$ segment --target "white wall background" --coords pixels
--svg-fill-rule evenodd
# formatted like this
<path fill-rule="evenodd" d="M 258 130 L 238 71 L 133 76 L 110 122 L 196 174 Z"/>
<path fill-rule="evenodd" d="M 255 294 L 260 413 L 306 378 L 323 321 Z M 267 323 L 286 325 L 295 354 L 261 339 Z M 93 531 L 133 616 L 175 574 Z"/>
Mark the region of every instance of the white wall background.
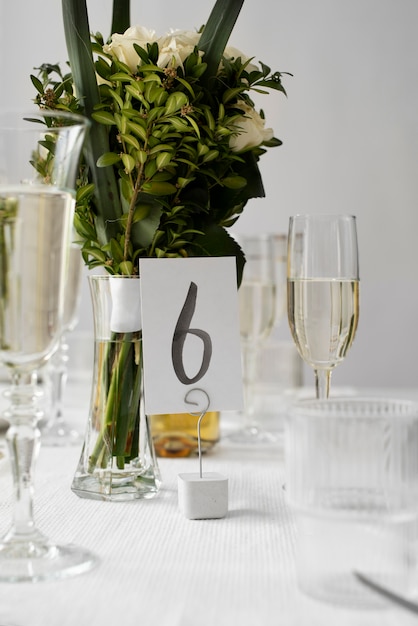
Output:
<path fill-rule="evenodd" d="M 418 247 L 416 243 L 418 230 L 418 1 L 413 0 L 246 0 L 229 43 L 277 70 L 290 72 L 295 76 L 284 79 L 289 98 L 276 94 L 259 98 L 257 102 L 265 111 L 268 123 L 285 144 L 271 151 L 260 161 L 267 198 L 250 202 L 236 228 L 237 232 L 285 232 L 290 214 L 308 212 L 349 212 L 358 216 L 361 277 L 361 310 L 358 334 L 346 361 L 335 373 L 336 385 L 416 387 L 418 380 L 417 352 L 418 348 Z M 43 62 L 65 62 L 66 54 L 59 0 L 42 0 L 41 4 L 24 0 L 0 1 L 0 106 L 25 106 L 35 96 L 28 75 Z M 211 0 L 154 0 L 150 2 L 132 1 L 132 23 L 140 23 L 161 33 L 171 28 L 195 29 L 205 22 L 212 6 Z M 90 29 L 109 35 L 111 15 L 111 0 L 89 0 Z M 84 284 L 79 332 L 92 329 L 88 290 Z M 286 322 L 281 332 L 288 337 Z"/>

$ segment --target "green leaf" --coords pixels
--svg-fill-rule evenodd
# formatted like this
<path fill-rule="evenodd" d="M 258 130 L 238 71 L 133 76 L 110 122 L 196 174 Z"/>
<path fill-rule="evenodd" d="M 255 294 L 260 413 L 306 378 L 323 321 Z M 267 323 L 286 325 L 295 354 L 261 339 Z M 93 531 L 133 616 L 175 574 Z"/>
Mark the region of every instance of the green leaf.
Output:
<path fill-rule="evenodd" d="M 97 167 L 101 168 L 110 166 L 115 164 L 119 162 L 121 159 L 120 155 L 113 152 L 107 152 L 99 157 L 96 163 Z"/>
<path fill-rule="evenodd" d="M 87 246 L 85 245 L 82 249 L 83 253 L 87 254 L 95 259 L 101 263 L 102 263 L 106 262 L 107 258 L 105 253 L 99 248 L 91 246 Z"/>
<path fill-rule="evenodd" d="M 141 59 L 145 64 L 149 63 L 149 56 L 147 51 L 137 44 L 135 43 L 134 42 L 133 46 L 136 52 Z"/>
<path fill-rule="evenodd" d="M 188 104 L 188 98 L 185 93 L 181 92 L 172 92 L 169 96 L 165 104 L 166 110 L 166 115 L 171 115 L 182 108 L 184 106 Z"/>
<path fill-rule="evenodd" d="M 203 59 L 207 66 L 206 73 L 202 76 L 202 80 L 208 84 L 211 78 L 215 76 L 224 51 L 243 4 L 245 0 L 217 0 L 206 24 L 199 42 L 199 49 L 205 53 Z"/>
<path fill-rule="evenodd" d="M 146 141 L 147 139 L 147 134 L 145 128 L 139 124 L 138 124 L 134 122 L 128 121 L 127 126 L 128 130 L 132 131 L 133 133 L 139 137 L 142 141 Z"/>
<path fill-rule="evenodd" d="M 226 187 L 230 189 L 239 189 L 244 188 L 247 184 L 247 179 L 241 176 L 229 176 L 222 179 L 222 184 Z"/>
<path fill-rule="evenodd" d="M 74 216 L 74 227 L 79 235 L 86 239 L 90 241 L 94 241 L 97 236 L 96 232 L 94 228 L 88 221 L 81 219 L 77 211 Z"/>
<path fill-rule="evenodd" d="M 133 84 L 127 84 L 125 87 L 126 92 L 128 93 L 134 98 L 142 102 L 145 102 L 144 97 L 140 88 L 137 83 Z"/>
<path fill-rule="evenodd" d="M 123 33 L 129 28 L 130 24 L 130 0 L 113 0 L 113 8 L 112 19 L 111 34 L 118 33 Z"/>
<path fill-rule="evenodd" d="M 120 273 L 124 275 L 130 276 L 133 275 L 134 270 L 132 261 L 122 261 L 119 265 Z"/>
<path fill-rule="evenodd" d="M 170 163 L 172 154 L 168 152 L 159 152 L 156 158 L 157 169 L 162 169 L 164 168 Z"/>
<path fill-rule="evenodd" d="M 134 136 L 126 134 L 120 134 L 120 139 L 126 144 L 128 144 L 137 150 L 141 149 L 140 145 L 138 141 Z"/>
<path fill-rule="evenodd" d="M 170 150 L 172 149 L 172 145 L 168 144 L 159 143 L 149 150 L 149 153 L 150 155 L 158 153 L 158 152 Z"/>
<path fill-rule="evenodd" d="M 239 94 L 245 91 L 244 87 L 237 87 L 239 88 L 229 89 L 225 90 L 222 97 L 222 102 L 225 104 L 231 100 L 235 100 Z"/>
<path fill-rule="evenodd" d="M 111 257 L 116 261 L 114 262 L 120 263 L 122 262 L 124 257 L 123 254 L 123 250 L 121 246 L 117 240 L 116 239 L 112 239 L 109 245 Z"/>
<path fill-rule="evenodd" d="M 114 125 L 116 124 L 114 116 L 110 113 L 106 111 L 98 110 L 100 111 L 93 112 L 92 115 L 92 119 L 101 124 L 106 125 Z"/>
<path fill-rule="evenodd" d="M 174 128 L 177 132 L 188 132 L 189 128 L 189 125 L 183 119 L 176 117 L 171 117 L 169 120 L 170 123 Z"/>
<path fill-rule="evenodd" d="M 191 116 L 187 115 L 186 114 L 186 118 L 189 122 L 195 131 L 196 135 L 200 138 L 200 131 L 197 124 L 193 118 Z"/>
<path fill-rule="evenodd" d="M 162 196 L 174 194 L 178 190 L 173 184 L 166 182 L 155 182 L 151 181 L 143 184 L 143 191 L 152 195 L 158 196 Z"/>
<path fill-rule="evenodd" d="M 99 90 L 97 85 L 95 68 L 91 50 L 90 30 L 87 11 L 86 0 L 62 0 L 62 10 L 64 29 L 69 60 L 76 90 L 77 96 L 84 106 L 86 117 L 91 118 L 95 106 L 100 103 Z M 97 206 L 97 230 L 100 240 L 103 244 L 119 231 L 118 219 L 122 213 L 118 192 L 118 188 L 113 168 L 97 168 L 96 163 L 100 155 L 110 151 L 107 129 L 104 125 L 93 121 L 85 145 L 85 157 L 90 169 L 95 187 L 95 202 Z"/>
<path fill-rule="evenodd" d="M 95 68 L 98 75 L 102 78 L 106 80 L 109 80 L 110 72 L 111 74 L 111 69 L 108 63 L 101 57 L 100 56 L 95 63 Z"/>
<path fill-rule="evenodd" d="M 83 201 L 85 199 L 90 199 L 94 191 L 94 184 L 90 183 L 91 184 L 84 185 L 84 186 L 77 189 L 76 196 L 76 202 L 79 203 Z"/>
<path fill-rule="evenodd" d="M 115 73 L 110 75 L 109 79 L 112 81 L 119 82 L 124 82 L 133 83 L 134 81 L 135 80 L 131 76 L 124 72 L 117 72 Z"/>
<path fill-rule="evenodd" d="M 134 170 L 136 163 L 135 159 L 130 155 L 128 154 L 122 154 L 121 157 L 126 173 L 130 173 Z"/>
<path fill-rule="evenodd" d="M 44 94 L 44 90 L 42 82 L 36 77 L 33 75 L 30 76 L 30 77 L 33 84 L 37 91 L 42 95 Z"/>
<path fill-rule="evenodd" d="M 191 85 L 185 80 L 179 76 L 178 75 L 176 80 L 184 86 L 187 91 L 189 91 L 190 94 L 193 99 L 196 97 L 193 89 Z"/>
<path fill-rule="evenodd" d="M 206 152 L 206 153 L 203 157 L 203 162 L 206 163 L 218 158 L 219 154 L 219 151 L 217 150 L 213 150 L 213 149 Z"/>

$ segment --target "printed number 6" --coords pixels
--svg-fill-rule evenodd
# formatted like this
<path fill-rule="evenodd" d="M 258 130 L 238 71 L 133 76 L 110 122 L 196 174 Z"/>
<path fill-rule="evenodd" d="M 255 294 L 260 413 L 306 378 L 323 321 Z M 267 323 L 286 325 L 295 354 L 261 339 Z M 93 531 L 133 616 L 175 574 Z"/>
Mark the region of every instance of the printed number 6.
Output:
<path fill-rule="evenodd" d="M 197 285 L 193 282 L 191 282 L 186 298 L 175 328 L 172 344 L 172 361 L 175 373 L 180 382 L 184 384 L 192 384 L 200 380 L 206 373 L 209 367 L 212 355 L 212 342 L 208 333 L 202 330 L 189 328 L 196 307 L 197 291 Z M 201 366 L 195 377 L 189 378 L 185 372 L 183 360 L 183 350 L 187 334 L 191 334 L 200 338 L 203 343 L 203 354 Z"/>

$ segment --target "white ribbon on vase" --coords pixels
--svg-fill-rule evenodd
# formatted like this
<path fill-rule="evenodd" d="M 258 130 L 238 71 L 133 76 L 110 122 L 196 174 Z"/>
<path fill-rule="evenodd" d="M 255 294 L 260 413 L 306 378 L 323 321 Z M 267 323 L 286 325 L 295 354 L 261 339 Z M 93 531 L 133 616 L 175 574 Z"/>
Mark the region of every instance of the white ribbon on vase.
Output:
<path fill-rule="evenodd" d="M 141 298 L 139 278 L 135 277 L 114 276 L 110 276 L 109 281 L 112 303 L 110 327 L 113 332 L 135 332 L 142 329 L 141 308 Z"/>

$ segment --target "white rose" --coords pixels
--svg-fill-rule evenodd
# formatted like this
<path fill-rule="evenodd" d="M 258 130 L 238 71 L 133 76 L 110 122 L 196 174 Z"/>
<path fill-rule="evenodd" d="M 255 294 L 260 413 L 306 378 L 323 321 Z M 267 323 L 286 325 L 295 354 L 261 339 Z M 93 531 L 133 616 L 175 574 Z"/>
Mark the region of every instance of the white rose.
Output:
<path fill-rule="evenodd" d="M 133 73 L 136 72 L 140 59 L 133 46 L 135 43 L 146 50 L 147 44 L 156 41 L 155 32 L 140 26 L 134 26 L 127 29 L 124 34 L 113 34 L 111 38 L 111 42 L 103 47 L 104 52 L 109 53 L 128 66 Z"/>
<path fill-rule="evenodd" d="M 174 58 L 174 67 L 183 67 L 184 60 L 192 53 L 200 38 L 200 34 L 192 31 L 180 31 L 172 31 L 158 39 L 159 51 L 158 66 L 163 68 L 172 65 Z"/>
<path fill-rule="evenodd" d="M 171 31 L 162 37 L 156 38 L 155 32 L 140 26 L 129 27 L 123 34 L 113 34 L 111 38 L 111 42 L 103 47 L 104 52 L 109 53 L 128 66 L 134 74 L 140 61 L 140 59 L 133 46 L 137 44 L 146 50 L 148 43 L 157 42 L 159 47 L 159 56 L 157 65 L 162 68 L 171 65 L 174 58 L 174 67 L 182 66 L 186 57 L 192 53 L 194 48 L 198 42 L 200 37 L 200 33 L 189 31 Z"/>
<path fill-rule="evenodd" d="M 234 125 L 236 132 L 231 136 L 229 144 L 233 152 L 243 152 L 259 146 L 273 138 L 275 132 L 270 128 L 265 128 L 265 121 L 255 109 L 244 102 L 242 101 L 237 103 L 237 107 L 243 111 L 244 115 L 235 120 Z"/>

